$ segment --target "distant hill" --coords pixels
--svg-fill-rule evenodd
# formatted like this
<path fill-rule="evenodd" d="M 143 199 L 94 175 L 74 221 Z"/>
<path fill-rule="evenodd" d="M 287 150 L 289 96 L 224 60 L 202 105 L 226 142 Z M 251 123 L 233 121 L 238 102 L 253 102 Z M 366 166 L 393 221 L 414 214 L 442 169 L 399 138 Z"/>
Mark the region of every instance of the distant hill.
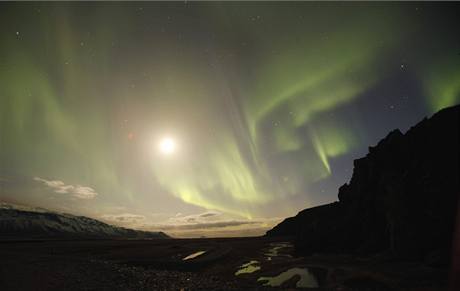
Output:
<path fill-rule="evenodd" d="M 140 239 L 169 238 L 164 232 L 152 232 L 129 229 L 110 225 L 97 220 L 86 217 L 54 212 L 41 208 L 34 208 L 2 203 L 0 205 L 0 239 L 34 239 L 51 238 L 55 239 L 68 238 L 74 238 L 85 239 L 89 238 L 98 239 L 123 239 L 132 238 Z"/>
<path fill-rule="evenodd" d="M 297 250 L 302 253 L 349 253 L 361 254 L 384 253 L 397 257 L 432 260 L 449 259 L 460 189 L 459 184 L 459 140 L 460 106 L 444 109 L 414 126 L 404 134 L 398 130 L 394 130 L 374 147 L 370 147 L 368 155 L 354 161 L 354 171 L 350 182 L 339 188 L 338 202 L 303 210 L 294 217 L 288 218 L 267 232 L 267 236 L 295 236 Z"/>

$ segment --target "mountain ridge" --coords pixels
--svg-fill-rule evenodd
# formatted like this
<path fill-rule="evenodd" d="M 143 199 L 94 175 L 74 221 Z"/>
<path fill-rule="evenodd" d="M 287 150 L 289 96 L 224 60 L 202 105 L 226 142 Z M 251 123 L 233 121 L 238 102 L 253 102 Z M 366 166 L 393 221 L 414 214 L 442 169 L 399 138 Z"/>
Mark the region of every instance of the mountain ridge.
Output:
<path fill-rule="evenodd" d="M 57 239 L 65 238 L 96 239 L 141 239 L 170 238 L 164 232 L 154 232 L 137 230 L 111 225 L 92 218 L 65 213 L 61 213 L 41 208 L 16 205 L 5 203 L 0 203 L 0 239 L 46 239 L 50 238 Z"/>

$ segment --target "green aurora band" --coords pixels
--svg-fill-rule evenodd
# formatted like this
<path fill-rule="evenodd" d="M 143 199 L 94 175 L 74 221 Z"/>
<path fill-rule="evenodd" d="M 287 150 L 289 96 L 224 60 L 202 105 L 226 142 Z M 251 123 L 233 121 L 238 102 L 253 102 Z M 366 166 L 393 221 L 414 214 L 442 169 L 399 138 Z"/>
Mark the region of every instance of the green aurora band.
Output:
<path fill-rule="evenodd" d="M 30 176 L 48 177 L 76 184 L 89 185 L 98 191 L 102 199 L 143 204 L 142 195 L 171 194 L 186 203 L 248 218 L 267 215 L 265 206 L 304 193 L 307 186 L 332 176 L 331 160 L 358 150 L 369 142 L 362 127 L 339 118 L 325 118 L 341 108 L 352 105 L 391 74 L 396 64 L 389 60 L 401 50 L 414 49 L 406 62 L 412 64 L 422 88 L 426 112 L 431 113 L 460 101 L 460 60 L 450 52 L 458 43 L 449 35 L 436 34 L 426 50 L 416 50 L 426 33 L 426 17 L 410 14 L 416 5 L 317 4 L 313 3 L 279 4 L 191 3 L 187 9 L 178 4 L 145 3 L 142 16 L 138 15 L 137 4 L 57 4 L 17 5 L 1 9 L 0 86 L 0 170 Z M 157 138 L 169 133 L 178 140 L 178 154 L 170 157 L 161 156 L 155 151 Z M 147 174 L 153 186 L 139 189 L 136 181 Z M 135 140 L 125 138 L 129 132 L 134 133 Z M 440 31 L 450 23 L 437 24 Z M 13 20 L 12 12 L 23 15 Z M 192 33 L 203 41 L 193 41 Z M 154 8 L 163 5 L 166 12 Z"/>

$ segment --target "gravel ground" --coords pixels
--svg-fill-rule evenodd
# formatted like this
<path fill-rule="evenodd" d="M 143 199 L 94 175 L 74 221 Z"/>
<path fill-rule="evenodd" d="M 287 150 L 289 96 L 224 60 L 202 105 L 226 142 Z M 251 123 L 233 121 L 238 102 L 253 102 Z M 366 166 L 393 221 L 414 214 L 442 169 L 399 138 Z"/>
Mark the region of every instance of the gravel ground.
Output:
<path fill-rule="evenodd" d="M 446 289 L 447 270 L 435 269 L 413 263 L 381 262 L 374 260 L 364 260 L 349 256 L 314 256 L 307 258 L 293 257 L 293 247 L 284 247 L 276 251 L 276 256 L 268 257 L 279 244 L 265 239 L 248 238 L 242 239 L 159 240 L 155 241 L 53 241 L 31 242 L 0 242 L 0 291 L 19 290 L 275 290 L 296 290 L 295 286 L 300 277 L 293 277 L 284 283 L 281 288 L 264 287 L 256 280 L 262 276 L 275 276 L 293 267 L 307 268 L 314 273 L 322 290 L 346 291 L 351 290 L 414 290 L 434 291 Z M 240 265 L 256 259 L 262 268 L 254 273 L 234 276 Z M 182 258 L 199 250 L 208 250 L 205 254 L 185 263 Z"/>
<path fill-rule="evenodd" d="M 207 276 L 194 272 L 186 272 L 148 269 L 140 267 L 130 266 L 106 261 L 94 260 L 78 260 L 70 258 L 64 260 L 45 260 L 35 261 L 30 259 L 27 266 L 22 263 L 11 263 L 2 266 L 0 274 L 0 290 L 200 290 L 239 290 L 237 282 L 228 280 L 224 281 L 215 276 Z"/>

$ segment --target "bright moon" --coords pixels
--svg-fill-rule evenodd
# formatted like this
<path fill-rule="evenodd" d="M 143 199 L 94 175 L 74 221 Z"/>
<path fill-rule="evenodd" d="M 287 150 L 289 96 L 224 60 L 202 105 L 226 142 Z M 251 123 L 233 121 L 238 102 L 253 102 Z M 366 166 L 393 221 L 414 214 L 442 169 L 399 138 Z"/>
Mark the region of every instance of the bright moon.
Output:
<path fill-rule="evenodd" d="M 176 149 L 176 144 L 174 140 L 170 138 L 165 138 L 161 140 L 159 147 L 160 151 L 164 154 L 168 154 L 167 155 L 174 153 Z"/>

